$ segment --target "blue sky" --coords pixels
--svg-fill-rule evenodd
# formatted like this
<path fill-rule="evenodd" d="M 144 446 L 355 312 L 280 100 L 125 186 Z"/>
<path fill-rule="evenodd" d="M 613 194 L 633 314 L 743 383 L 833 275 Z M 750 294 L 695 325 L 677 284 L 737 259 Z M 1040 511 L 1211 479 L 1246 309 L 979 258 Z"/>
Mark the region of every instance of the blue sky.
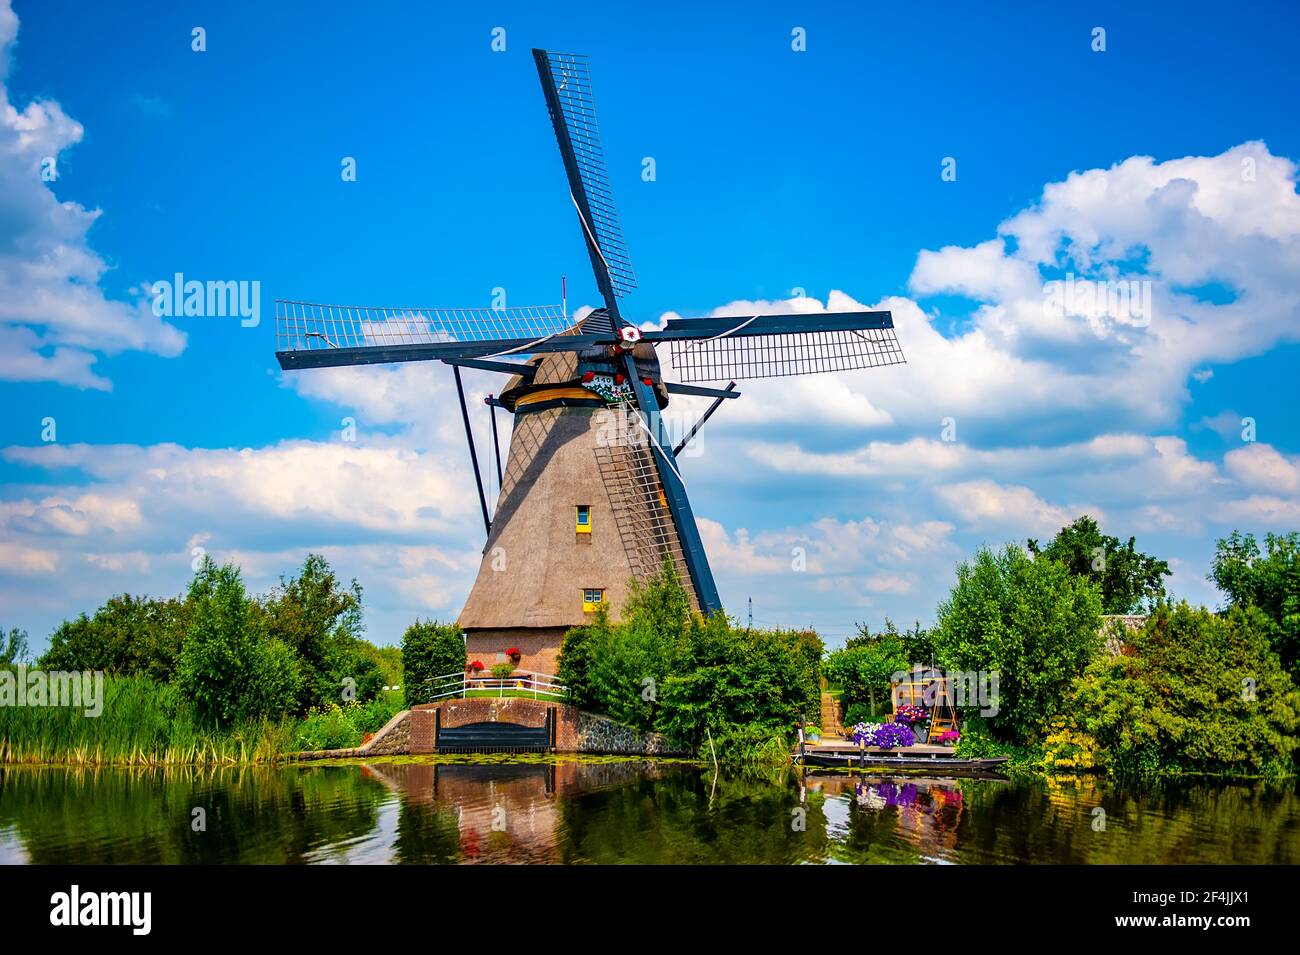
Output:
<path fill-rule="evenodd" d="M 271 300 L 484 306 L 501 286 L 512 304 L 555 302 L 565 274 L 572 306 L 596 299 L 529 51 L 534 46 L 590 53 L 611 175 L 641 288 L 625 307 L 640 322 L 762 303 L 785 310 L 797 287 L 823 306 L 832 294 L 894 310 L 909 366 L 828 378 L 742 384 L 746 396 L 718 414 L 685 472 L 726 605 L 770 624 L 817 625 L 834 642 L 860 621 L 931 619 L 959 561 L 981 543 L 1047 536 L 1068 515 L 1098 513 L 1105 529 L 1175 561 L 1177 593 L 1215 602 L 1204 577 L 1215 538 L 1237 527 L 1259 532 L 1300 528 L 1300 422 L 1290 395 L 1300 336 L 1300 202 L 1296 196 L 1296 13 L 1289 5 L 1115 4 L 749 5 L 744 16 L 699 4 L 440 5 L 15 3 L 0 3 L 6 106 L 0 154 L 0 515 L 0 625 L 26 627 L 40 646 L 55 623 L 124 590 L 168 594 L 184 589 L 194 546 L 240 562 L 259 589 L 318 549 L 367 589 L 372 637 L 390 643 L 415 614 L 454 617 L 476 569 L 481 527 L 447 369 L 419 366 L 283 376 L 276 365 Z M 139 289 L 178 271 L 193 279 L 260 281 L 263 322 L 254 329 L 228 318 L 155 319 Z M 1148 326 L 1080 312 L 1044 317 L 1042 283 L 1065 273 L 1151 282 L 1156 306 Z M 56 156 L 58 179 L 43 183 L 36 170 L 43 156 Z M 357 182 L 341 181 L 342 157 L 357 159 Z M 358 441 L 340 440 L 343 417 L 357 419 Z M 809 554 L 808 572 L 789 569 L 794 547 Z M 1254 418 L 1257 441 L 1241 441 L 1241 418 Z M 193 27 L 206 29 L 206 52 L 191 50 Z M 57 442 L 41 441 L 43 419 L 57 422 Z M 657 180 L 642 181 L 642 158 L 655 158 Z M 506 52 L 490 49 L 496 26 L 506 28 Z M 790 49 L 795 27 L 806 30 L 806 52 Z M 1106 51 L 1091 50 L 1093 28 L 1105 28 Z M 945 157 L 956 159 L 956 181 L 940 177 Z M 943 441 L 941 420 L 951 417 L 958 440 Z"/>

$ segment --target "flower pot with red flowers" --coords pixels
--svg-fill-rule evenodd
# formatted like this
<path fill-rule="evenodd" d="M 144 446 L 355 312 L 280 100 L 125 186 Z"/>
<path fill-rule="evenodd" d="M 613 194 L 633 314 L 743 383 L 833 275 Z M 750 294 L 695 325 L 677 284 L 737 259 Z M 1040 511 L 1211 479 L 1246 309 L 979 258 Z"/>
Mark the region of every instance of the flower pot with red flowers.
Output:
<path fill-rule="evenodd" d="M 481 661 L 475 660 L 467 664 L 467 675 L 471 678 L 477 678 L 479 675 L 485 668 L 484 664 Z"/>
<path fill-rule="evenodd" d="M 520 650 L 516 647 L 511 647 L 505 651 L 506 655 L 513 664 L 517 665 L 520 663 L 522 654 Z"/>

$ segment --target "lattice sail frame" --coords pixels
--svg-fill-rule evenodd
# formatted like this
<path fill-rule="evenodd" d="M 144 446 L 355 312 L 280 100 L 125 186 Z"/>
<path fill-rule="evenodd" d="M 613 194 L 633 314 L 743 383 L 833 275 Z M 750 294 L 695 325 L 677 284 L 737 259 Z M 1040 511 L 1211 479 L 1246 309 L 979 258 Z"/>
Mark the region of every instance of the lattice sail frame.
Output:
<path fill-rule="evenodd" d="M 595 450 L 596 462 L 634 579 L 645 582 L 659 572 L 665 555 L 671 560 L 694 608 L 699 610 L 699 599 L 694 588 L 677 527 L 663 497 L 663 484 L 654 460 L 655 451 L 646 445 L 621 443 L 597 446 Z"/>
<path fill-rule="evenodd" d="M 818 331 L 756 335 L 736 334 L 707 339 L 669 342 L 671 364 L 685 382 L 706 382 L 792 376 L 861 369 L 906 363 L 893 327 L 854 330 Z"/>
<path fill-rule="evenodd" d="M 276 300 L 277 350 L 283 352 L 409 344 L 432 344 L 450 342 L 475 342 L 520 339 L 538 340 L 565 333 L 576 326 L 560 305 L 522 306 L 506 308 L 392 308 L 332 305 Z"/>
<path fill-rule="evenodd" d="M 636 289 L 637 284 L 617 210 L 604 155 L 587 57 L 582 54 L 548 52 L 546 58 L 555 87 L 590 209 L 595 240 L 607 267 L 615 295 L 622 298 Z"/>

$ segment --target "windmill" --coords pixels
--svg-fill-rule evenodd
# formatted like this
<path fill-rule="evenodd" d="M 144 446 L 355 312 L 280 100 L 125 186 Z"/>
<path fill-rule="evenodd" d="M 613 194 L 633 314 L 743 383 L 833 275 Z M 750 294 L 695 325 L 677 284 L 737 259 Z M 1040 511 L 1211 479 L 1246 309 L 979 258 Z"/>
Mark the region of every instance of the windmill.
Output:
<path fill-rule="evenodd" d="M 586 56 L 532 51 L 582 234 L 604 305 L 577 320 L 569 318 L 566 304 L 507 308 L 375 308 L 276 301 L 278 360 L 284 370 L 415 361 L 440 361 L 452 367 L 487 537 L 479 572 L 459 619 L 472 659 L 517 649 L 526 668 L 552 674 L 563 634 L 605 605 L 616 616 L 632 580 L 654 574 L 666 556 L 678 567 L 694 608 L 709 614 L 722 608 L 676 457 L 723 402 L 739 397 L 735 380 L 840 371 L 900 363 L 904 360 L 888 310 L 669 319 L 662 329 L 643 330 L 624 316 L 619 301 L 637 287 L 607 173 Z M 488 508 L 461 378 L 462 367 L 509 375 L 501 394 L 489 397 L 499 491 L 494 511 Z M 673 445 L 661 413 L 673 394 L 711 397 L 714 401 L 681 441 Z M 505 468 L 496 436 L 497 410 L 514 415 Z M 681 381 L 667 381 L 660 372 L 659 349 L 664 348 Z M 698 384 L 726 381 L 725 389 Z"/>

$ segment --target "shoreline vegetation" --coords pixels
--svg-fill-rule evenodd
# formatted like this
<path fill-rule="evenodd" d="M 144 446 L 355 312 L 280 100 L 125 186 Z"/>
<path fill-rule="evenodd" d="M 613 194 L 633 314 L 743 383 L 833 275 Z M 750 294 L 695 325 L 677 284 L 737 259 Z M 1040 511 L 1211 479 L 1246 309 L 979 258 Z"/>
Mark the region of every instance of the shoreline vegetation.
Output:
<path fill-rule="evenodd" d="M 698 762 L 776 778 L 788 768 L 798 720 L 818 715 L 823 687 L 844 705 L 844 725 L 877 721 L 889 707 L 892 674 L 920 665 L 999 675 L 996 714 L 963 707 L 957 757 L 1010 756 L 1007 772 L 1054 778 L 1267 778 L 1294 775 L 1300 744 L 1300 535 L 1233 535 L 1218 542 L 1210 578 L 1229 598 L 1221 611 L 1192 606 L 1165 593 L 1168 564 L 1108 535 L 1087 516 L 1062 529 L 1050 543 L 981 550 L 957 568 L 956 581 L 930 629 L 867 628 L 829 654 L 813 631 L 749 629 L 720 613 L 706 619 L 694 611 L 671 561 L 651 580 L 635 585 L 618 623 L 601 614 L 565 635 L 558 668 L 572 704 L 641 730 L 658 732 L 696 752 Z M 379 647 L 365 641 L 361 587 L 339 581 L 323 557 L 309 554 L 299 571 L 262 596 L 249 596 L 237 567 L 203 559 L 185 595 L 167 600 L 123 595 L 55 629 L 48 652 L 30 662 L 25 633 L 0 633 L 0 674 L 16 673 L 20 663 L 47 671 L 104 671 L 102 714 L 91 719 L 72 706 L 6 706 L 0 679 L 0 765 L 168 767 L 272 764 L 301 751 L 355 748 L 411 703 L 428 702 L 438 676 L 466 668 L 464 636 L 454 625 L 416 620 L 399 647 Z"/>

